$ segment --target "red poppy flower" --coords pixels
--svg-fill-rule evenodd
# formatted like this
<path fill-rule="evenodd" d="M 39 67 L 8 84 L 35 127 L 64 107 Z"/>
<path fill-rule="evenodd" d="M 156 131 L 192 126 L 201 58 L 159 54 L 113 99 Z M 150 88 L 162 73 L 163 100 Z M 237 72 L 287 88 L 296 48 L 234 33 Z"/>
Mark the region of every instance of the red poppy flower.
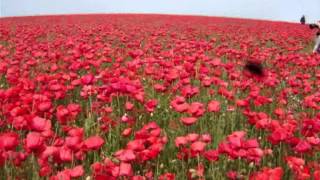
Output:
<path fill-rule="evenodd" d="M 205 158 L 210 161 L 215 161 L 219 160 L 219 154 L 218 150 L 209 150 L 205 152 L 204 155 Z"/>
<path fill-rule="evenodd" d="M 77 178 L 83 176 L 84 174 L 84 170 L 82 165 L 79 165 L 75 167 L 71 169 L 70 169 L 69 173 L 70 171 L 70 176 L 73 178 Z"/>
<path fill-rule="evenodd" d="M 198 119 L 194 117 L 183 117 L 179 119 L 181 120 L 180 121 L 185 125 L 190 126 L 197 122 Z"/>
<path fill-rule="evenodd" d="M 84 141 L 83 143 L 85 148 L 89 150 L 97 150 L 101 148 L 105 141 L 99 136 L 92 136 L 85 140 Z"/>
<path fill-rule="evenodd" d="M 185 102 L 185 98 L 180 96 L 178 96 L 173 100 L 172 100 L 170 104 L 173 109 L 178 112 L 186 112 L 188 110 L 189 106 L 189 104 Z"/>
<path fill-rule="evenodd" d="M 205 150 L 206 144 L 206 143 L 199 141 L 195 141 L 197 142 L 192 143 L 190 147 L 191 147 L 191 151 L 193 151 L 195 153 L 201 153 Z"/>
<path fill-rule="evenodd" d="M 180 147 L 182 145 L 183 146 L 187 144 L 188 142 L 188 140 L 184 137 L 177 137 L 175 140 L 175 145 L 176 147 Z"/>
<path fill-rule="evenodd" d="M 211 112 L 219 112 L 220 110 L 220 102 L 218 101 L 213 100 L 209 102 L 208 105 L 208 111 Z"/>
<path fill-rule="evenodd" d="M 31 120 L 30 125 L 31 130 L 35 131 L 40 132 L 48 130 L 52 129 L 51 128 L 51 124 L 50 120 L 47 120 L 43 118 L 37 116 L 35 117 Z"/>
<path fill-rule="evenodd" d="M 119 176 L 126 176 L 128 177 L 133 175 L 133 170 L 131 164 L 123 162 L 120 163 Z"/>
<path fill-rule="evenodd" d="M 34 132 L 30 132 L 30 134 L 29 132 L 26 138 L 26 148 L 30 150 L 39 150 L 39 148 L 42 148 L 44 144 L 44 138 L 38 133 Z"/>
<path fill-rule="evenodd" d="M 156 107 L 158 103 L 159 102 L 155 99 L 151 100 L 150 100 L 146 102 L 145 107 L 148 112 L 153 112 Z"/>
<path fill-rule="evenodd" d="M 125 105 L 125 109 L 129 111 L 131 111 L 134 107 L 134 105 L 130 102 L 126 102 Z"/>
<path fill-rule="evenodd" d="M 114 154 L 117 158 L 118 159 L 121 161 L 125 162 L 129 162 L 135 160 L 136 158 L 136 156 L 133 150 L 127 149 L 129 150 L 120 150 L 118 151 Z"/>
<path fill-rule="evenodd" d="M 0 135 L 0 150 L 3 149 L 7 151 L 9 150 L 13 150 L 18 146 L 19 142 L 19 135 L 13 132 L 7 132 L 9 133 L 4 133 Z"/>

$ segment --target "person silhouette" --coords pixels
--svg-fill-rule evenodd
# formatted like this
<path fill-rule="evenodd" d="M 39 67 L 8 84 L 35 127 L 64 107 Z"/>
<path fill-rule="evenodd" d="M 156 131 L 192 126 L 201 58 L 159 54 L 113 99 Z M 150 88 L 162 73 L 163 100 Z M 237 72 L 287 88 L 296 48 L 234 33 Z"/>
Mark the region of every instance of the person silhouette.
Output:
<path fill-rule="evenodd" d="M 303 15 L 300 20 L 300 22 L 303 26 L 306 22 L 306 20 L 304 15 Z"/>
<path fill-rule="evenodd" d="M 320 29 L 316 34 L 315 43 L 313 51 L 313 53 L 317 53 L 320 54 Z"/>

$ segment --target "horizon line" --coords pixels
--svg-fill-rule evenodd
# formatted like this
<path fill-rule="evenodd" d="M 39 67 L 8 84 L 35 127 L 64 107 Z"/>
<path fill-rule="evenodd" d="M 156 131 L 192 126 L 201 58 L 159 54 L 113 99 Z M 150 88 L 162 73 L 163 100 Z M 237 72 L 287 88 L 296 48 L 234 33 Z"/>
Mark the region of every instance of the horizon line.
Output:
<path fill-rule="evenodd" d="M 177 16 L 191 16 L 208 17 L 227 18 L 234 19 L 238 19 L 255 20 L 277 22 L 294 23 L 298 23 L 298 21 L 282 20 L 278 20 L 263 18 L 253 18 L 234 16 L 220 16 L 204 14 L 191 13 L 187 14 L 181 13 L 158 13 L 138 12 L 124 12 L 126 13 L 120 12 L 110 12 L 102 13 L 104 12 L 99 12 L 97 13 L 56 13 L 50 14 L 42 13 L 23 15 L 5 16 L 1 15 L 0 18 L 0 19 L 11 18 L 15 18 L 32 17 L 51 16 L 66 16 L 71 15 L 69 16 L 76 15 L 158 15 Z"/>

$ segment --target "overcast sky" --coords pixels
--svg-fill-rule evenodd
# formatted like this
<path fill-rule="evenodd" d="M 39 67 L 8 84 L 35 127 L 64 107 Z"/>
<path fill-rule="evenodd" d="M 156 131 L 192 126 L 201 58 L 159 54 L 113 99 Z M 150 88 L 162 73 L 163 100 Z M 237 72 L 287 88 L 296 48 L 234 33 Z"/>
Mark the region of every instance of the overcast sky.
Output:
<path fill-rule="evenodd" d="M 15 16 L 28 15 L 51 14 L 98 13 L 154 13 L 177 14 L 192 14 L 216 16 L 238 17 L 275 20 L 292 21 L 299 21 L 300 16 L 305 13 L 307 20 L 314 21 L 320 19 L 320 0 L 0 0 L 0 8 L 2 16 Z"/>

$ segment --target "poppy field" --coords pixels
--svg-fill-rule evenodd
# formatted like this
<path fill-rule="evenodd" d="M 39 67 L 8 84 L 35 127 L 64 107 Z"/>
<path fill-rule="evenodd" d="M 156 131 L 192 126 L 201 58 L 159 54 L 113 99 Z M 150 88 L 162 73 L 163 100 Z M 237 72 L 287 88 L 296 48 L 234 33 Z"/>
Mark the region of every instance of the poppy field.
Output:
<path fill-rule="evenodd" d="M 154 15 L 115 15 L 79 15 L 0 18 L 0 176 L 6 179 L 37 179 L 66 180 L 70 179 L 101 180 L 125 179 L 138 180 L 229 179 L 233 180 L 250 179 L 274 180 L 285 179 L 320 179 L 320 55 L 312 54 L 314 31 L 305 26 L 293 23 L 214 17 Z M 261 65 L 259 73 L 255 74 L 245 68 L 248 61 L 254 61 Z"/>

